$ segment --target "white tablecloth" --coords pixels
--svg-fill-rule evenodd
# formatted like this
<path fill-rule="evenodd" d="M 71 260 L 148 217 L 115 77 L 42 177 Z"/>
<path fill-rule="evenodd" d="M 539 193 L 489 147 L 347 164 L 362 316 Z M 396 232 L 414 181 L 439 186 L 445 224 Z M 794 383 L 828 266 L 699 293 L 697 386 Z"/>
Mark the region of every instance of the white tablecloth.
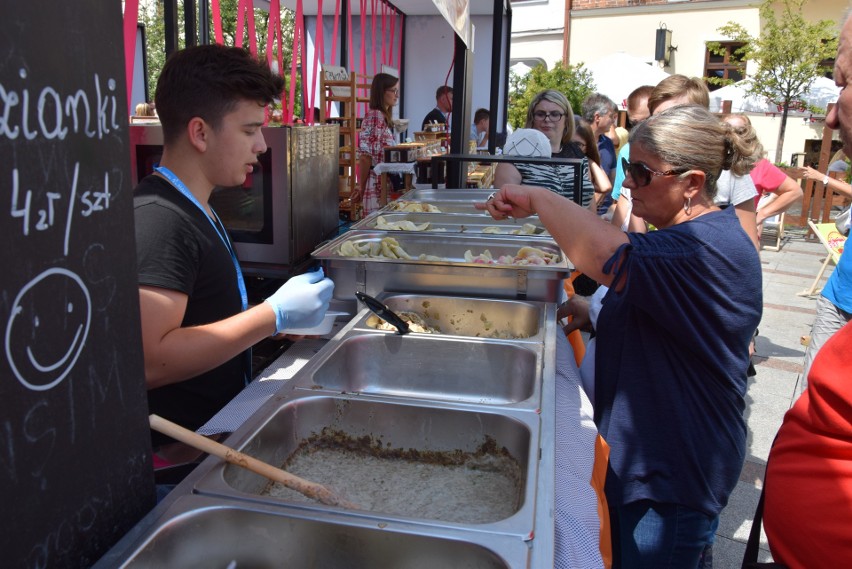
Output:
<path fill-rule="evenodd" d="M 556 370 L 555 499 L 555 569 L 581 568 L 586 569 L 603 567 L 599 544 L 600 523 L 597 511 L 597 497 L 590 483 L 591 479 L 597 431 L 593 421 L 593 407 L 582 387 L 572 348 L 559 328 L 557 332 Z"/>
<path fill-rule="evenodd" d="M 383 162 L 374 166 L 374 171 L 379 175 L 386 173 L 409 174 L 416 174 L 416 162 L 390 163 Z"/>

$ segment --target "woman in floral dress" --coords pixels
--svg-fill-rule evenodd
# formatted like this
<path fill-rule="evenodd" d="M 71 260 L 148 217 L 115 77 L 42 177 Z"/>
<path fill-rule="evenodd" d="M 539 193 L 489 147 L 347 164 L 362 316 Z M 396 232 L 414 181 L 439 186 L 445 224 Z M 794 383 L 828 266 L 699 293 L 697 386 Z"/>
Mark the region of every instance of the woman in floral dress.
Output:
<path fill-rule="evenodd" d="M 383 162 L 383 147 L 395 144 L 392 128 L 392 108 L 397 104 L 399 97 L 399 79 L 383 72 L 374 76 L 371 86 L 369 108 L 363 119 L 358 143 L 359 165 L 359 183 L 351 197 L 353 204 L 361 200 L 364 216 L 379 209 L 380 178 L 374 170 L 375 165 Z"/>

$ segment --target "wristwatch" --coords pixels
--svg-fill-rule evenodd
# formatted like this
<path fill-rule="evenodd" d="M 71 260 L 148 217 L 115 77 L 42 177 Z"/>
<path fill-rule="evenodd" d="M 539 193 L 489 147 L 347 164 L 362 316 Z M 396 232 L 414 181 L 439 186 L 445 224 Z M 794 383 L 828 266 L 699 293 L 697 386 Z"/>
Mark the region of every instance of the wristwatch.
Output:
<path fill-rule="evenodd" d="M 822 183 L 827 186 L 829 181 L 829 176 L 826 174 L 823 179 Z"/>

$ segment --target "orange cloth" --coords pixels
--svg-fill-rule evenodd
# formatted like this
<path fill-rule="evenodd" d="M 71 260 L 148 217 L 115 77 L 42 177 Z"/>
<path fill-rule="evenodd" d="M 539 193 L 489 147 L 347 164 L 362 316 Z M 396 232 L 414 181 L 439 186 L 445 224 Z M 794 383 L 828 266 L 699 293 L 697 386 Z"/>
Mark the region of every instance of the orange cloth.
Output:
<path fill-rule="evenodd" d="M 603 438 L 598 434 L 596 438 L 594 460 L 591 480 L 591 484 L 597 495 L 598 501 L 598 513 L 600 521 L 600 532 L 599 545 L 604 567 L 608 569 L 612 567 L 612 555 L 611 532 L 608 505 L 604 490 L 609 456 L 609 447 Z"/>
<path fill-rule="evenodd" d="M 786 415 L 770 454 L 766 476 L 764 515 L 764 526 L 774 560 L 792 569 L 802 568 L 813 569 L 852 566 L 852 446 L 852 322 L 833 335 L 819 351 L 812 365 L 807 389 Z"/>
<path fill-rule="evenodd" d="M 585 355 L 585 345 L 583 341 L 582 336 L 579 330 L 574 330 L 566 335 L 566 336 L 574 352 L 575 360 L 578 367 L 580 365 Z M 563 287 L 569 299 L 574 296 L 575 292 L 573 285 L 573 281 L 583 273 L 575 270 L 568 279 L 563 280 Z"/>

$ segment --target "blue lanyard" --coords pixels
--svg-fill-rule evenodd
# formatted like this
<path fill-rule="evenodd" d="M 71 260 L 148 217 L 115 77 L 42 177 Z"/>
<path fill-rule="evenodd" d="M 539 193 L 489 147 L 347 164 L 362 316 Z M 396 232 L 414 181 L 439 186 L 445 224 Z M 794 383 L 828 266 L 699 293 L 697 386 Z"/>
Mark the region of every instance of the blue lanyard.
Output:
<path fill-rule="evenodd" d="M 215 221 L 208 216 L 206 210 L 189 190 L 183 182 L 169 169 L 163 166 L 158 166 L 154 169 L 165 177 L 174 187 L 200 210 L 216 231 L 231 256 L 236 273 L 238 286 L 241 297 L 242 309 L 244 312 L 248 306 L 246 286 L 240 266 L 234 250 L 229 238 L 217 214 L 211 208 Z"/>

